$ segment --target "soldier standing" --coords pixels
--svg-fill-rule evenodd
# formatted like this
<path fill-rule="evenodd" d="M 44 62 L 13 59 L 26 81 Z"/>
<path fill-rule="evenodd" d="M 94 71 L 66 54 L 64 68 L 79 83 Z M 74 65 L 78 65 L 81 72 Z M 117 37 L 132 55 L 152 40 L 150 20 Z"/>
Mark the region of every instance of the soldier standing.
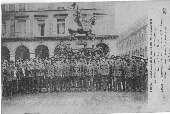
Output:
<path fill-rule="evenodd" d="M 76 88 L 78 88 L 79 92 L 82 88 L 82 66 L 80 58 L 79 60 L 77 60 L 76 69 L 77 75 L 77 77 L 76 84 L 77 82 L 76 86 L 77 84 Z"/>
<path fill-rule="evenodd" d="M 79 84 L 79 79 L 80 75 L 79 70 L 78 59 L 76 59 L 75 62 L 75 72 L 74 85 L 74 90 L 76 90 L 78 88 Z"/>
<path fill-rule="evenodd" d="M 132 59 L 131 68 L 131 73 L 132 75 L 131 80 L 131 84 L 130 82 L 132 90 L 132 91 L 136 91 L 136 63 L 135 59 Z"/>
<path fill-rule="evenodd" d="M 105 58 L 102 58 L 100 61 L 99 69 L 99 73 L 101 77 L 100 78 L 100 83 L 101 81 L 100 86 L 101 86 L 103 87 L 99 87 L 101 88 L 105 91 L 108 90 L 108 86 L 109 86 L 108 82 L 109 76 L 109 66 L 108 61 L 105 60 Z"/>
<path fill-rule="evenodd" d="M 56 89 L 56 90 L 61 91 L 62 89 L 62 61 L 63 60 L 59 59 L 54 63 L 56 63 L 55 68 L 55 74 L 56 80 L 57 80 L 55 84 L 56 86 L 55 85 Z"/>
<path fill-rule="evenodd" d="M 30 76 L 30 72 L 27 65 L 26 67 L 25 65 L 24 71 L 25 69 L 25 88 L 26 86 L 25 90 L 26 88 L 26 93 L 32 92 L 31 91 L 31 87 L 32 85 Z"/>
<path fill-rule="evenodd" d="M 7 80 L 9 73 L 7 70 L 7 61 L 3 61 L 2 68 L 1 72 L 2 71 L 1 85 L 2 83 L 2 94 L 3 96 L 7 96 L 9 94 L 7 93 L 8 87 L 8 80 Z"/>
<path fill-rule="evenodd" d="M 82 81 L 81 85 L 82 83 L 81 90 L 83 90 L 83 91 L 87 89 L 86 86 L 86 77 L 85 73 L 87 68 L 86 67 L 86 62 L 85 58 L 81 58 L 81 83 Z"/>
<path fill-rule="evenodd" d="M 19 93 L 23 93 L 23 92 L 24 86 L 23 88 L 24 85 L 23 80 L 24 82 L 23 78 L 24 76 L 21 66 L 21 62 L 19 61 L 17 61 L 18 67 L 17 71 L 16 75 L 17 73 L 18 85 L 18 89 Z"/>
<path fill-rule="evenodd" d="M 92 65 L 90 61 L 89 61 L 87 62 L 86 63 L 86 69 L 85 73 L 86 77 L 86 87 L 87 91 L 91 91 L 92 86 L 91 88 L 91 86 L 93 81 L 91 80 L 93 79 L 92 76 Z"/>
<path fill-rule="evenodd" d="M 96 91 L 98 91 L 100 87 L 101 81 L 101 77 L 99 73 L 100 65 L 100 61 L 96 59 L 94 59 L 92 65 L 93 63 L 93 73 L 94 83 L 94 87 Z"/>
<path fill-rule="evenodd" d="M 70 91 L 70 63 L 69 59 L 66 59 L 65 63 L 66 67 L 66 72 L 65 70 L 66 74 L 65 83 L 66 87 L 66 91 Z"/>
<path fill-rule="evenodd" d="M 122 76 L 121 78 L 122 74 L 121 65 L 121 60 L 119 57 L 116 61 L 115 66 L 116 64 L 115 68 L 116 76 L 115 74 L 116 84 L 116 91 L 121 91 L 122 87 L 121 88 L 121 83 L 122 79 L 121 81 Z"/>
<path fill-rule="evenodd" d="M 47 64 L 46 68 L 47 72 L 46 79 L 46 89 L 47 87 L 48 91 L 53 92 L 53 89 L 52 80 L 54 76 L 53 77 L 54 73 L 54 69 L 53 65 L 51 61 L 51 59 L 50 59 Z"/>
<path fill-rule="evenodd" d="M 121 63 L 121 69 L 122 73 L 121 80 L 122 87 L 122 91 L 125 91 L 126 85 L 126 66 L 127 66 L 126 62 L 124 58 L 122 58 Z"/>

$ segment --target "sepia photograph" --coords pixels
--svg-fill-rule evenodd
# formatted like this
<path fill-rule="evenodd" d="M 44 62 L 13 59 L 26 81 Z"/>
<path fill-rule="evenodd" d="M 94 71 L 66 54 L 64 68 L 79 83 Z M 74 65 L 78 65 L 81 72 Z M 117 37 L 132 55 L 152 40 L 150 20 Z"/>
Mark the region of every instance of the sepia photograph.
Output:
<path fill-rule="evenodd" d="M 30 2 L 4 2 L 1 3 L 1 114 L 101 114 L 124 113 L 142 113 L 165 112 L 170 112 L 170 1 L 92 1 L 78 2 L 72 1 L 66 2 L 38 2 L 34 1 Z"/>

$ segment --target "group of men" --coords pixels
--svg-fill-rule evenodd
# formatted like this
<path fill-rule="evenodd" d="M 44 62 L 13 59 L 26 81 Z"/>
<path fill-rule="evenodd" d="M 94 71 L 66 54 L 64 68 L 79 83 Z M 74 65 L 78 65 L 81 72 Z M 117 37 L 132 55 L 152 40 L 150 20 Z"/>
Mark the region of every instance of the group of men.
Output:
<path fill-rule="evenodd" d="M 48 59 L 44 59 L 36 58 L 24 61 L 20 59 L 15 62 L 9 62 L 4 60 L 2 64 L 2 72 L 3 96 L 11 96 L 15 94 L 31 93 L 44 92 L 52 92 L 56 91 L 60 92 L 85 91 L 145 91 L 147 88 L 147 71 L 146 67 L 147 63 L 144 59 L 133 57 L 123 57 L 115 56 L 117 57 L 107 58 L 103 57 L 95 59 L 93 58 L 80 58 L 76 59 L 56 58 L 55 57 Z"/>

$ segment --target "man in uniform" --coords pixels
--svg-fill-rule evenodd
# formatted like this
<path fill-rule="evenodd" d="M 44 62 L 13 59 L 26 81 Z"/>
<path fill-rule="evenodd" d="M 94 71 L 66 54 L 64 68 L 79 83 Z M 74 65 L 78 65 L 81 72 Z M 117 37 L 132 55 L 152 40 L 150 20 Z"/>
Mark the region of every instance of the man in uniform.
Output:
<path fill-rule="evenodd" d="M 148 76 L 144 74 L 148 71 L 147 70 L 146 65 L 144 60 L 142 58 L 140 61 L 139 74 L 140 72 L 140 91 L 145 91 L 146 90 L 147 82 L 147 78 L 146 77 Z"/>
<path fill-rule="evenodd" d="M 113 79 L 112 84 L 112 89 L 113 91 L 117 91 L 117 81 L 116 74 L 117 76 L 116 63 L 117 59 L 115 58 L 113 58 L 112 65 L 112 81 Z"/>
<path fill-rule="evenodd" d="M 81 58 L 80 60 L 81 66 L 80 64 L 81 69 L 80 67 L 81 72 L 80 70 L 81 74 L 81 89 L 82 91 L 86 90 L 86 77 L 85 73 L 87 68 L 86 67 L 86 62 L 85 58 Z"/>
<path fill-rule="evenodd" d="M 67 61 L 67 60 L 66 57 L 62 63 L 62 75 L 63 73 L 62 82 L 63 82 L 62 85 L 62 90 L 65 91 L 66 91 L 67 87 L 68 71 L 67 72 L 68 68 L 67 64 L 68 66 Z"/>
<path fill-rule="evenodd" d="M 86 80 L 87 78 L 86 83 L 87 91 L 91 91 L 92 87 L 93 80 L 92 73 L 92 65 L 90 59 L 87 63 L 86 61 L 86 75 L 85 73 L 86 76 Z"/>
<path fill-rule="evenodd" d="M 122 63 L 121 58 L 118 58 L 116 61 L 116 65 L 115 63 L 116 67 L 115 66 L 116 70 L 115 68 L 116 72 L 116 76 L 115 74 L 116 82 L 116 90 L 118 91 L 122 91 L 122 84 L 121 86 L 122 82 L 121 84 L 122 80 L 122 72 L 121 65 L 122 65 L 121 61 Z"/>
<path fill-rule="evenodd" d="M 75 71 L 76 73 L 75 68 L 76 63 L 75 65 L 75 59 L 72 59 L 70 62 L 70 88 L 69 88 L 71 92 L 74 87 L 75 83 L 74 83 L 76 76 L 74 75 L 76 74 Z"/>
<path fill-rule="evenodd" d="M 30 76 L 31 82 L 31 89 L 32 93 L 36 92 L 36 83 L 37 85 L 36 80 L 36 70 L 34 66 L 35 65 L 33 60 L 32 58 L 29 62 L 28 60 L 28 66 L 30 73 L 29 78 Z"/>
<path fill-rule="evenodd" d="M 76 63 L 76 76 L 77 74 L 76 83 L 76 91 L 78 87 L 79 92 L 82 88 L 82 76 L 81 78 L 82 72 L 81 74 L 82 69 L 82 65 L 80 59 L 78 59 Z"/>
<path fill-rule="evenodd" d="M 46 89 L 48 89 L 48 91 L 53 92 L 53 88 L 52 81 L 54 73 L 54 69 L 51 59 L 47 61 L 47 64 L 45 68 L 47 71 L 46 70 L 47 73 L 45 78 L 46 80 L 45 79 L 46 83 Z"/>
<path fill-rule="evenodd" d="M 62 60 L 63 59 L 59 58 L 55 61 L 55 80 L 54 84 L 55 82 L 55 87 L 56 91 L 61 91 L 62 89 Z"/>
<path fill-rule="evenodd" d="M 108 90 L 109 83 L 108 85 L 109 79 L 109 66 L 108 61 L 105 60 L 105 58 L 101 58 L 100 61 L 99 69 L 99 73 L 101 77 L 100 78 L 100 85 L 101 87 L 99 88 L 104 90 L 104 91 Z"/>
<path fill-rule="evenodd" d="M 114 60 L 115 59 L 111 58 L 108 60 L 109 68 L 109 72 L 108 81 L 109 91 L 113 91 L 114 87 Z"/>
<path fill-rule="evenodd" d="M 66 75 L 65 80 L 65 89 L 66 91 L 70 91 L 70 63 L 69 59 L 66 59 L 65 64 L 65 71 Z"/>
<path fill-rule="evenodd" d="M 126 87 L 126 71 L 127 65 L 124 57 L 123 59 L 122 57 L 121 62 L 121 70 L 122 74 L 121 79 L 122 91 L 125 91 Z"/>
<path fill-rule="evenodd" d="M 136 87 L 136 91 L 141 91 L 141 78 L 140 80 L 141 76 L 140 67 L 141 69 L 140 65 L 141 67 L 141 61 L 137 59 L 136 62 L 136 66 L 135 64 L 136 68 L 136 73 L 135 77 Z"/>
<path fill-rule="evenodd" d="M 94 84 L 94 88 L 97 92 L 99 90 L 101 86 L 100 87 L 101 83 L 101 75 L 99 73 L 100 66 L 100 62 L 99 59 L 94 59 L 92 60 L 93 72 L 93 76 L 94 82 L 93 80 Z"/>
<path fill-rule="evenodd" d="M 132 58 L 131 67 L 131 75 L 132 73 L 131 81 L 131 85 L 132 91 L 136 91 L 137 82 L 136 81 L 136 69 L 137 71 L 136 66 L 136 62 L 135 58 Z"/>
<path fill-rule="evenodd" d="M 55 59 L 54 63 L 53 61 L 54 73 L 54 77 L 53 75 L 52 81 L 53 91 L 57 91 L 57 87 L 58 75 L 58 68 L 57 59 Z"/>
<path fill-rule="evenodd" d="M 13 87 L 12 83 L 13 79 L 12 80 L 13 77 L 11 73 L 12 69 L 11 68 L 11 63 L 9 63 L 7 69 L 8 73 L 7 78 L 7 96 L 12 96 L 12 88 L 13 90 L 12 85 Z"/>
<path fill-rule="evenodd" d="M 125 91 L 129 91 L 130 89 L 130 84 L 131 76 L 130 69 L 131 71 L 130 66 L 131 68 L 130 63 L 130 59 L 128 57 L 124 59 L 124 63 L 125 61 L 124 65 L 124 69 L 125 81 Z"/>
<path fill-rule="evenodd" d="M 3 96 L 7 96 L 8 94 L 7 89 L 8 91 L 8 80 L 7 80 L 9 73 L 7 70 L 8 64 L 7 66 L 7 62 L 5 59 L 2 64 L 2 71 L 1 69 L 2 73 L 1 83 L 2 85 L 2 94 Z"/>
<path fill-rule="evenodd" d="M 32 90 L 32 80 L 30 76 L 31 75 L 30 70 L 28 67 L 27 62 L 26 64 L 27 61 L 24 62 L 25 78 L 25 89 L 26 93 L 30 93 Z"/>
<path fill-rule="evenodd" d="M 36 66 L 38 70 L 37 74 L 38 82 L 38 91 L 41 92 L 41 91 L 44 86 L 45 72 L 45 67 L 43 62 L 39 57 L 36 64 Z"/>
<path fill-rule="evenodd" d="M 17 71 L 16 75 L 17 73 L 18 85 L 18 91 L 19 93 L 23 93 L 24 91 L 24 79 L 23 81 L 24 74 L 22 68 L 22 67 L 21 63 L 22 65 L 21 60 L 18 60 L 17 63 L 18 67 Z"/>

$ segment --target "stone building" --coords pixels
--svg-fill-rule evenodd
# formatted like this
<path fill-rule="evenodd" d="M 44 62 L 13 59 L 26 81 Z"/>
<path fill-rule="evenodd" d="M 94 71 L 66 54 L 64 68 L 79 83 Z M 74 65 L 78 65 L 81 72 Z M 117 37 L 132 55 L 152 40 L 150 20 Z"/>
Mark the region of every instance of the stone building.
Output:
<path fill-rule="evenodd" d="M 122 56 L 127 55 L 132 56 L 136 56 L 141 57 L 146 59 L 147 57 L 147 33 L 146 35 L 147 29 L 147 24 L 146 20 L 147 20 L 145 17 L 141 19 L 136 21 L 135 24 L 124 33 L 122 35 L 117 41 L 117 48 L 119 51 L 118 55 Z"/>
<path fill-rule="evenodd" d="M 71 28 L 76 29 L 76 23 L 73 22 L 73 15 L 74 11 L 69 8 L 72 3 L 52 3 L 44 4 L 37 4 L 2 4 L 2 58 L 15 61 L 16 59 L 21 58 L 26 59 L 33 58 L 37 56 L 48 57 L 52 57 L 57 53 L 57 49 L 58 45 L 67 45 L 74 49 L 83 48 L 82 42 L 86 43 L 88 48 L 95 47 L 97 44 L 102 43 L 106 44 L 109 48 L 109 55 L 115 54 L 116 45 L 115 47 L 115 39 L 119 36 L 111 34 L 103 33 L 110 30 L 105 30 L 106 26 L 102 20 L 109 18 L 113 18 L 106 15 L 96 15 L 96 23 L 92 29 L 92 31 L 95 35 L 95 40 L 86 39 L 86 36 L 78 36 L 80 40 L 71 39 L 68 29 Z M 98 10 L 94 8 L 87 9 L 87 8 L 80 9 L 83 14 L 84 18 L 88 18 L 93 15 L 93 13 L 99 14 L 102 13 L 106 13 L 102 9 Z M 112 20 L 114 25 L 114 17 Z"/>
<path fill-rule="evenodd" d="M 170 25 L 169 20 L 170 18 L 169 7 L 168 5 L 164 3 L 159 2 L 151 5 L 153 6 L 151 7 L 148 6 L 152 4 L 148 4 L 147 15 L 135 22 L 135 24 L 130 27 L 126 32 L 122 33 L 116 43 L 118 51 L 118 55 L 123 55 L 136 56 L 144 58 L 147 60 L 148 80 L 148 103 L 150 107 L 151 105 L 152 110 L 156 111 L 162 109 L 162 110 L 166 109 L 170 102 L 169 98 L 170 92 L 170 88 L 169 84 L 170 80 L 169 75 L 170 77 L 170 37 L 169 39 L 170 33 L 170 28 L 169 30 Z"/>

